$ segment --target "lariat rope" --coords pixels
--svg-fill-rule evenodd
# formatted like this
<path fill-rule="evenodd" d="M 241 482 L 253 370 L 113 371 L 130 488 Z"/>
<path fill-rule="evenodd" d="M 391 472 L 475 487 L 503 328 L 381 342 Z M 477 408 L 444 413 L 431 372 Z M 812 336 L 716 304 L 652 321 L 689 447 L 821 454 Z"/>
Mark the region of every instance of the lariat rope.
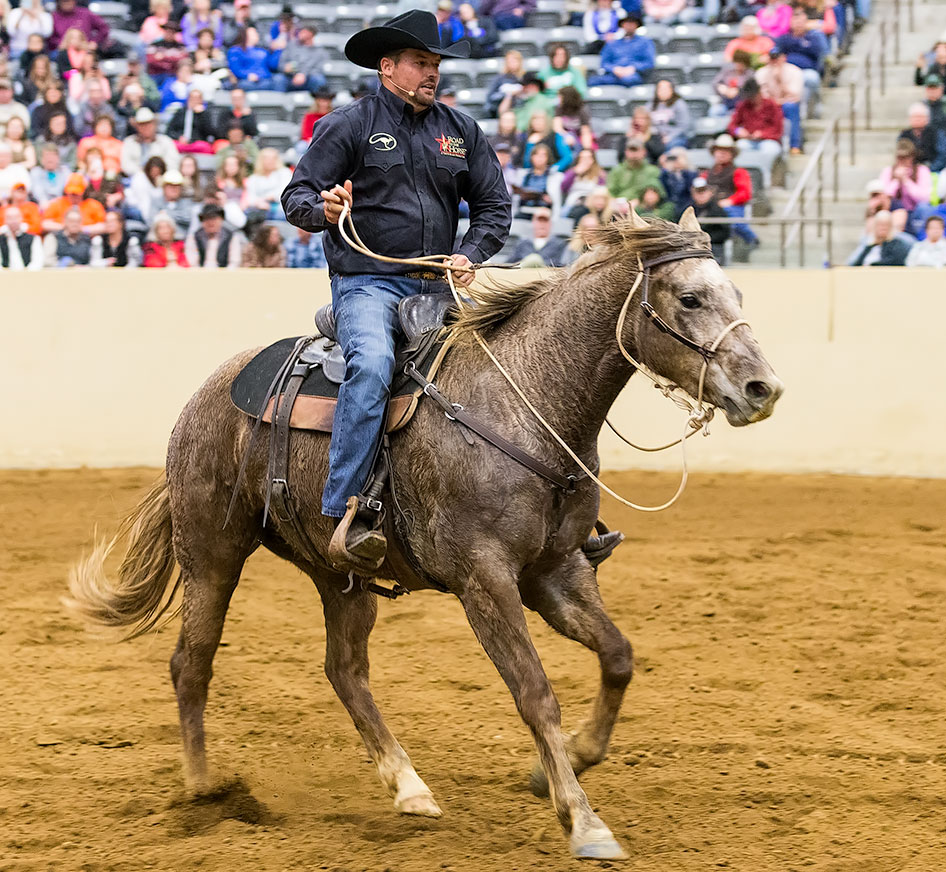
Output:
<path fill-rule="evenodd" d="M 688 478 L 688 468 L 686 454 L 686 440 L 700 430 L 709 435 L 708 426 L 713 416 L 714 406 L 703 404 L 703 391 L 709 356 L 704 356 L 699 378 L 698 393 L 695 405 L 681 388 L 634 359 L 623 345 L 622 333 L 631 301 L 645 276 L 641 256 L 637 255 L 638 274 L 623 304 L 616 326 L 617 345 L 625 359 L 652 381 L 660 391 L 680 408 L 688 412 L 683 433 L 678 439 L 663 446 L 652 448 L 644 448 L 636 445 L 617 431 L 607 418 L 608 426 L 626 443 L 643 451 L 657 452 L 677 445 L 681 445 L 682 475 L 677 490 L 669 500 L 659 506 L 642 506 L 625 498 L 606 485 L 580 458 L 539 412 L 489 347 L 478 331 L 473 331 L 473 336 L 484 352 L 536 419 L 576 464 L 599 488 L 624 505 L 641 512 L 657 512 L 667 509 L 675 503 L 684 491 Z M 457 292 L 453 276 L 453 272 L 468 272 L 478 269 L 483 265 L 453 266 L 451 255 L 431 255 L 414 258 L 396 258 L 374 253 L 360 238 L 354 225 L 349 202 L 345 200 L 337 225 L 341 238 L 358 253 L 382 262 L 421 266 L 444 270 L 448 284 L 457 306 L 462 310 L 469 305 Z M 738 326 L 749 324 L 740 318 L 726 326 L 711 345 L 710 352 L 715 352 L 725 337 Z M 346 220 L 351 237 L 345 229 Z"/>

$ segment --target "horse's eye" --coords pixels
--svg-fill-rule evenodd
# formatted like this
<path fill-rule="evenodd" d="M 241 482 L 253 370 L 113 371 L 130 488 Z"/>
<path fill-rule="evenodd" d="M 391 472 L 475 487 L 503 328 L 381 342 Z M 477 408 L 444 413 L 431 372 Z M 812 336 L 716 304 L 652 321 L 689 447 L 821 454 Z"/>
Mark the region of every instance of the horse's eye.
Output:
<path fill-rule="evenodd" d="M 693 294 L 685 294 L 680 297 L 680 302 L 683 307 L 687 309 L 696 309 L 701 307 L 701 303 L 698 297 Z"/>

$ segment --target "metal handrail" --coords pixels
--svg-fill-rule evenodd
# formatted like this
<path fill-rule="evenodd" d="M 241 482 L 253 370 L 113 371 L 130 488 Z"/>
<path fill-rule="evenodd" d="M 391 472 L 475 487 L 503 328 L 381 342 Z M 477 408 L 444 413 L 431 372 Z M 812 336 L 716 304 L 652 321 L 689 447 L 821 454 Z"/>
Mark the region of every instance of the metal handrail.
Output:
<path fill-rule="evenodd" d="M 826 159 L 831 159 L 832 201 L 839 202 L 839 168 L 842 145 L 843 123 L 846 117 L 848 124 L 848 149 L 849 165 L 854 166 L 856 162 L 856 137 L 858 113 L 863 103 L 863 116 L 866 130 L 872 127 L 871 115 L 875 67 L 878 73 L 878 82 L 881 95 L 886 94 L 888 44 L 887 37 L 888 31 L 893 34 L 893 63 L 900 63 L 900 35 L 901 5 L 905 4 L 911 29 L 914 21 L 914 0 L 893 0 L 893 11 L 880 19 L 854 72 L 849 88 L 849 99 L 847 109 L 839 109 L 828 119 L 826 128 L 813 150 L 805 168 L 782 211 L 782 219 L 795 225 L 781 239 L 781 260 L 784 266 L 786 259 L 786 249 L 802 231 L 810 185 L 813 178 L 817 177 L 816 195 L 816 214 L 819 230 L 823 223 L 823 197 Z"/>
<path fill-rule="evenodd" d="M 826 244 L 826 256 L 822 266 L 827 267 L 834 267 L 833 219 L 820 216 L 811 216 L 807 217 L 777 217 L 761 218 L 749 217 L 721 218 L 702 217 L 698 219 L 701 225 L 730 225 L 743 224 L 761 226 L 780 226 L 780 266 L 784 269 L 787 265 L 787 248 L 790 243 L 786 238 L 786 228 L 790 226 L 800 226 L 798 253 L 798 267 L 804 267 L 806 247 L 804 229 L 805 225 L 814 224 L 819 238 L 822 234 L 822 229 L 826 228 L 825 238 Z"/>

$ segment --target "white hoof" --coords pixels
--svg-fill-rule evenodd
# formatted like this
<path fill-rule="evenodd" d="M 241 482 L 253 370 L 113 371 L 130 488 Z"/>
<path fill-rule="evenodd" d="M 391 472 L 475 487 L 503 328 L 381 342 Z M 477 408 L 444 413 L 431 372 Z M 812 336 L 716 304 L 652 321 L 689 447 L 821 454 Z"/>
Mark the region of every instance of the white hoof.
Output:
<path fill-rule="evenodd" d="M 430 791 L 409 796 L 399 796 L 395 798 L 395 808 L 399 813 L 436 818 L 442 816 L 442 811 Z"/>
<path fill-rule="evenodd" d="M 627 859 L 627 855 L 614 838 L 609 829 L 605 828 L 590 830 L 581 834 L 573 833 L 570 840 L 570 847 L 573 856 L 579 859 L 612 860 L 618 860 Z"/>

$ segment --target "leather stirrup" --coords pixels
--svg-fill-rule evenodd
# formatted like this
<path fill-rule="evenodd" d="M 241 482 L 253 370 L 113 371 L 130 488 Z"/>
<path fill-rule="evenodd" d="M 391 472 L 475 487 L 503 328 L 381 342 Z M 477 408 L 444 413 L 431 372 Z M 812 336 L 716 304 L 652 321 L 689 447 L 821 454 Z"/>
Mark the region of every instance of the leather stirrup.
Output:
<path fill-rule="evenodd" d="M 349 542 L 349 534 L 359 510 L 359 501 L 357 496 L 350 496 L 346 504 L 346 511 L 335 530 L 328 546 L 328 557 L 337 569 L 370 576 L 383 564 L 386 548 L 386 540 L 379 530 L 367 529 L 357 542 Z M 349 546 L 355 548 L 355 552 L 349 551 Z"/>

